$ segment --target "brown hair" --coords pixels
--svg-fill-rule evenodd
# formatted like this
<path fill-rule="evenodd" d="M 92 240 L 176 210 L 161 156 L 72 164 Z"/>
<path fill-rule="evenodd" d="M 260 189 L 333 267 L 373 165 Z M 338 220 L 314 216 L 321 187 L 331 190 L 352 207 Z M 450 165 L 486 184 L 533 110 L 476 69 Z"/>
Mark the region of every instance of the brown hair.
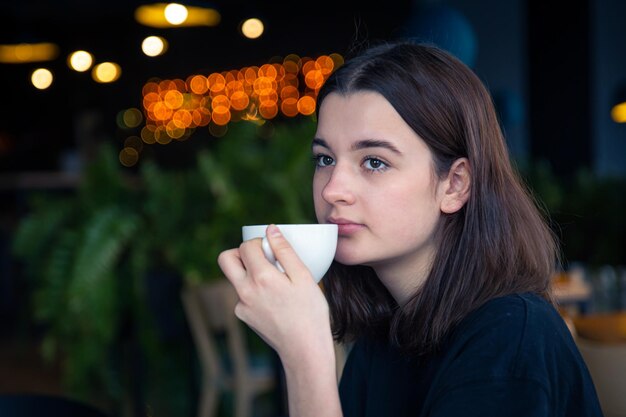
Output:
<path fill-rule="evenodd" d="M 318 110 L 328 93 L 348 94 L 360 91 L 372 91 L 381 94 L 395 109 L 404 120 L 425 142 L 433 154 L 435 175 L 444 177 L 454 161 L 462 157 L 468 157 L 472 181 L 470 197 L 464 207 L 454 214 L 442 214 L 436 229 L 437 252 L 427 279 L 406 305 L 398 306 L 371 268 L 363 266 L 346 266 L 335 262 L 324 280 L 324 288 L 330 305 L 334 336 L 343 342 L 359 337 L 389 337 L 399 347 L 418 354 L 424 354 L 436 351 L 450 331 L 467 315 L 490 299 L 514 293 L 532 292 L 552 302 L 548 282 L 559 261 L 557 242 L 541 211 L 512 165 L 491 97 L 478 77 L 461 61 L 436 46 L 400 41 L 374 46 L 348 61 L 331 75 L 318 94 Z"/>

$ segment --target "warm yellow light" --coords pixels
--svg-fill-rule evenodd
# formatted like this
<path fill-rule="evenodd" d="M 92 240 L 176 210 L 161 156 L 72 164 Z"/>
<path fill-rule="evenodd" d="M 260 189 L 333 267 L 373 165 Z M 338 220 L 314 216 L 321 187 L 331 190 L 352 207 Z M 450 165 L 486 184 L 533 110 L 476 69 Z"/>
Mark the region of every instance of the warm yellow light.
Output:
<path fill-rule="evenodd" d="M 41 43 L 31 44 L 23 43 L 21 44 L 16 44 L 0 45 L 0 63 L 20 63 L 39 62 L 53 60 L 58 54 L 59 47 L 53 43 Z"/>
<path fill-rule="evenodd" d="M 139 6 L 135 11 L 135 19 L 142 25 L 158 28 L 163 28 L 197 26 L 216 26 L 221 21 L 221 15 L 216 9 L 191 6 L 181 6 L 185 7 L 187 14 L 186 18 L 180 23 L 176 24 L 170 22 L 166 16 L 166 8 L 172 4 L 164 3 L 156 3 Z M 176 11 L 176 7 L 168 9 L 169 14 L 172 10 Z"/>
<path fill-rule="evenodd" d="M 180 4 L 176 3 L 170 3 L 165 7 L 164 12 L 165 19 L 172 25 L 179 25 L 183 23 L 187 19 L 188 15 L 188 11 L 186 7 Z"/>
<path fill-rule="evenodd" d="M 304 115 L 310 115 L 314 113 L 316 105 L 315 100 L 315 99 L 310 96 L 303 96 L 298 100 L 297 104 L 297 108 L 300 113 Z"/>
<path fill-rule="evenodd" d="M 153 125 L 151 125 L 147 124 L 147 125 L 143 127 L 140 134 L 141 136 L 142 141 L 148 144 L 152 144 L 156 143 L 155 136 L 153 128 Z"/>
<path fill-rule="evenodd" d="M 344 57 L 337 53 L 332 53 L 328 56 L 332 59 L 334 63 L 334 68 L 337 68 L 344 64 Z"/>
<path fill-rule="evenodd" d="M 144 39 L 142 43 L 142 50 L 145 55 L 152 57 L 158 56 L 163 54 L 167 49 L 167 42 L 164 38 L 156 36 L 149 36 Z"/>
<path fill-rule="evenodd" d="M 143 120 L 143 116 L 140 110 L 136 108 L 132 108 L 120 111 L 117 116 L 117 124 L 120 128 L 125 129 L 134 128 L 139 126 Z"/>
<path fill-rule="evenodd" d="M 611 116 L 613 120 L 617 123 L 626 123 L 626 102 L 624 102 L 616 105 L 612 108 L 611 112 Z"/>
<path fill-rule="evenodd" d="M 96 81 L 100 83 L 108 83 L 116 81 L 120 77 L 121 73 L 121 69 L 119 65 L 113 62 L 104 62 L 95 66 L 92 71 L 92 78 Z"/>
<path fill-rule="evenodd" d="M 208 89 L 207 81 L 206 77 L 205 77 L 201 75 L 195 75 L 190 79 L 189 84 L 190 90 L 194 93 L 200 95 L 205 93 Z"/>
<path fill-rule="evenodd" d="M 288 117 L 293 117 L 297 116 L 298 112 L 297 104 L 298 100 L 297 98 L 290 97 L 285 99 L 284 99 L 281 104 L 281 110 L 284 115 Z"/>
<path fill-rule="evenodd" d="M 141 152 L 143 148 L 143 141 L 137 136 L 129 136 L 124 142 L 124 147 L 127 148 L 132 148 L 136 150 L 138 151 L 136 152 Z"/>
<path fill-rule="evenodd" d="M 210 123 L 209 126 L 209 131 L 212 136 L 217 137 L 222 137 L 226 134 L 228 130 L 228 126 L 226 124 L 222 125 L 215 123 Z"/>
<path fill-rule="evenodd" d="M 86 71 L 90 68 L 93 63 L 93 58 L 90 53 L 83 50 L 79 50 L 72 53 L 69 57 L 68 61 L 68 65 L 75 71 L 82 72 Z"/>
<path fill-rule="evenodd" d="M 250 39 L 255 39 L 261 36 L 264 31 L 264 27 L 263 23 L 260 19 L 256 18 L 251 18 L 244 21 L 241 26 L 241 31 L 244 36 Z"/>
<path fill-rule="evenodd" d="M 135 165 L 138 161 L 139 155 L 137 149 L 130 147 L 126 147 L 120 151 L 119 156 L 119 160 L 121 164 L 127 167 L 131 167 Z"/>
<path fill-rule="evenodd" d="M 52 84 L 53 78 L 53 74 L 48 69 L 42 68 L 34 70 L 31 76 L 31 82 L 36 88 L 41 90 L 46 89 Z"/>

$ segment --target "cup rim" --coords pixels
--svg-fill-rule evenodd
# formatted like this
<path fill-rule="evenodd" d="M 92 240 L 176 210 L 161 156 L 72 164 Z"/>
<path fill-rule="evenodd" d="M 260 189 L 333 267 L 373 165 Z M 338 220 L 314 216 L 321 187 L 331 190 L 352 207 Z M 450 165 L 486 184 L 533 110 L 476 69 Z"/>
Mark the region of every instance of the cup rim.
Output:
<path fill-rule="evenodd" d="M 333 223 L 275 223 L 276 226 L 281 227 L 296 227 L 294 226 L 301 227 L 338 227 L 338 225 Z M 267 227 L 271 224 L 253 224 L 249 225 L 243 225 L 242 228 L 259 227 Z"/>

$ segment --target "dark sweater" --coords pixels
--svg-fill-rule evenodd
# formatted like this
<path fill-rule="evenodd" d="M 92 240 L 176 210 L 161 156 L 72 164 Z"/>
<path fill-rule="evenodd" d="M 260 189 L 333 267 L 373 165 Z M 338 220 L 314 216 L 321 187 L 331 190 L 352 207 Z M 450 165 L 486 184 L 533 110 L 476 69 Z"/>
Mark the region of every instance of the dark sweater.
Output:
<path fill-rule="evenodd" d="M 534 295 L 523 294 L 503 297 L 492 300 L 466 317 L 450 336 L 439 353 L 426 360 L 409 359 L 385 343 L 361 340 L 356 342 L 348 357 L 340 384 L 340 394 L 344 417 L 407 417 L 480 416 L 519 417 L 548 416 L 553 417 L 602 416 L 594 385 L 584 362 L 566 325 L 556 310 L 544 300 Z"/>

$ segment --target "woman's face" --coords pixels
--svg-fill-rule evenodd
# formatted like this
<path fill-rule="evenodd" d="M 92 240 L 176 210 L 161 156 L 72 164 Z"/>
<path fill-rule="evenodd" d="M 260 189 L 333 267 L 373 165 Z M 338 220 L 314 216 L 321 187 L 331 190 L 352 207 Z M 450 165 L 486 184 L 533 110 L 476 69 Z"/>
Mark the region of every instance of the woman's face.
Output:
<path fill-rule="evenodd" d="M 326 97 L 319 110 L 319 120 L 312 150 L 316 163 L 313 185 L 315 209 L 318 223 L 338 223 L 340 232 L 335 260 L 347 265 L 364 264 L 376 268 L 398 267 L 407 272 L 423 271 L 428 268 L 435 250 L 433 234 L 441 212 L 440 207 L 442 188 L 434 173 L 431 152 L 421 138 L 411 129 L 383 96 L 373 92 L 359 92 L 344 96 L 332 93 Z"/>

